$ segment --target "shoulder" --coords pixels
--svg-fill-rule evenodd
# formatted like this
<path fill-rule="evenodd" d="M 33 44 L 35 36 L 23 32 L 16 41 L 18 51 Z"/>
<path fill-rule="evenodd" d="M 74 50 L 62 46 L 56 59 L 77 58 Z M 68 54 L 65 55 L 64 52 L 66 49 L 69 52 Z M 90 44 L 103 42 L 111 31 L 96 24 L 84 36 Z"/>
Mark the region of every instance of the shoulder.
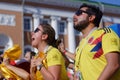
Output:
<path fill-rule="evenodd" d="M 49 67 L 50 65 L 61 64 L 62 56 L 58 49 L 54 47 L 52 47 L 47 53 L 47 60 Z"/>
<path fill-rule="evenodd" d="M 114 32 L 116 31 L 114 31 L 109 27 L 106 27 L 98 29 L 99 36 L 101 33 L 101 36 L 104 38 L 102 39 L 107 39 L 114 38 L 119 39 L 118 35 Z"/>
<path fill-rule="evenodd" d="M 116 34 L 112 29 L 108 27 L 103 27 L 105 28 L 99 28 L 93 33 L 94 37 L 99 37 L 108 36 L 112 36 L 110 37 L 115 36 L 116 36 Z"/>
<path fill-rule="evenodd" d="M 56 48 L 52 46 L 50 46 L 50 50 L 49 48 L 48 52 L 58 52 L 60 51 Z"/>
<path fill-rule="evenodd" d="M 51 48 L 49 49 L 47 54 L 50 55 L 60 55 L 60 51 L 56 48 L 51 46 Z"/>
<path fill-rule="evenodd" d="M 103 27 L 105 28 L 100 28 L 96 30 L 99 32 L 108 33 L 112 33 L 113 31 L 108 27 Z"/>

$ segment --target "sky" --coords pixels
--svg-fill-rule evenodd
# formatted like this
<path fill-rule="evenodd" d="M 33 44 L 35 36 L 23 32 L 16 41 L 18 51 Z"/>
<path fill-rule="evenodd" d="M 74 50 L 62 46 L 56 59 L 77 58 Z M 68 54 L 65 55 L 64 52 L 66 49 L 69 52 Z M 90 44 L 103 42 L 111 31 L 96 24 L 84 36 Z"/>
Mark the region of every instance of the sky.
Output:
<path fill-rule="evenodd" d="M 109 4 L 116 5 L 120 6 L 120 0 L 91 0 L 89 1 L 94 1 L 107 3 Z"/>

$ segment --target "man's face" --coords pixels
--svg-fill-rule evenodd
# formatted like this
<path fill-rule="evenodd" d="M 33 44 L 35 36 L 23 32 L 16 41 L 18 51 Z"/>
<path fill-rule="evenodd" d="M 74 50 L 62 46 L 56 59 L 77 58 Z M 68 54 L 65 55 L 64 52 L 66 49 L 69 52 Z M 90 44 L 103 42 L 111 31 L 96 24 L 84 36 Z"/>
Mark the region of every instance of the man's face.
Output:
<path fill-rule="evenodd" d="M 80 9 L 75 13 L 75 14 L 73 18 L 74 20 L 74 28 L 79 31 L 81 31 L 85 29 L 89 24 L 89 16 L 87 12 L 86 13 L 86 9 L 88 8 L 84 7 Z"/>

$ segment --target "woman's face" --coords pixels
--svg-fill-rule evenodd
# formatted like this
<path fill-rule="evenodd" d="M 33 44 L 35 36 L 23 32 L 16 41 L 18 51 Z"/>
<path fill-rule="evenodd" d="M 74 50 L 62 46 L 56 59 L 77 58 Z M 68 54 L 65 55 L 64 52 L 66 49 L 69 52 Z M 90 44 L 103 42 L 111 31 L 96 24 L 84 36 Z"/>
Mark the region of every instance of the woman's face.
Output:
<path fill-rule="evenodd" d="M 58 49 L 61 51 L 63 51 L 65 47 L 64 48 L 64 43 L 62 42 L 58 45 Z"/>
<path fill-rule="evenodd" d="M 43 30 L 41 26 L 39 26 L 39 27 L 35 29 L 35 30 L 32 34 L 32 42 L 31 43 L 33 47 L 38 48 L 38 47 L 42 40 L 42 36 Z"/>
<path fill-rule="evenodd" d="M 24 57 L 25 60 L 30 61 L 31 59 L 31 52 L 26 52 L 25 56 Z"/>

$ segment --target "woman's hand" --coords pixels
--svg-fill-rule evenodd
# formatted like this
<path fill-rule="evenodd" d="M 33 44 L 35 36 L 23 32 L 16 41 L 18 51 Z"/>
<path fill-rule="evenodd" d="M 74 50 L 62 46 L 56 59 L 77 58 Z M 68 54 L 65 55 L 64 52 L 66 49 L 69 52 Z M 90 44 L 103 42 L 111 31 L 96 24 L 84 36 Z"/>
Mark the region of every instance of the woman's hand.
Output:
<path fill-rule="evenodd" d="M 40 57 L 36 59 L 35 64 L 37 66 L 41 64 L 42 64 L 42 59 Z"/>
<path fill-rule="evenodd" d="M 31 60 L 31 68 L 36 67 L 36 59 L 33 57 Z"/>

